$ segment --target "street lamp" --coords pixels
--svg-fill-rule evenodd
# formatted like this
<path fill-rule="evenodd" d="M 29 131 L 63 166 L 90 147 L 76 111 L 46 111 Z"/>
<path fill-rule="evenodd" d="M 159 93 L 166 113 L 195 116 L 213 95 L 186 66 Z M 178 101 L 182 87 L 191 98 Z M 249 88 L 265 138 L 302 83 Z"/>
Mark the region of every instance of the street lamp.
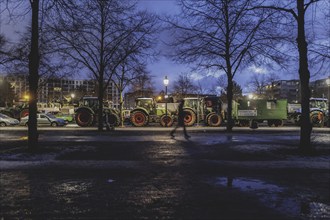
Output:
<path fill-rule="evenodd" d="M 75 96 L 75 94 L 73 93 L 71 93 L 71 103 L 73 106 L 73 100 Z"/>
<path fill-rule="evenodd" d="M 165 121 L 165 127 L 167 127 L 168 118 L 167 117 L 167 97 L 168 99 L 167 94 L 167 87 L 169 83 L 169 81 L 166 75 L 163 81 L 163 82 L 165 86 L 165 116 L 166 114 Z"/>

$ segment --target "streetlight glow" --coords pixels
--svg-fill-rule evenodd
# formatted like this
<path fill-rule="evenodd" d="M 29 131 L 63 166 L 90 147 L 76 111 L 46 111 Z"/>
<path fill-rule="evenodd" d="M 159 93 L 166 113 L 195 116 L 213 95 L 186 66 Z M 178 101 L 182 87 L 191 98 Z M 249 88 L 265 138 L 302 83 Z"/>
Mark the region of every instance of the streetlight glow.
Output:
<path fill-rule="evenodd" d="M 167 77 L 166 75 L 163 81 L 164 85 L 167 86 L 168 86 L 169 82 L 168 78 Z"/>
<path fill-rule="evenodd" d="M 168 118 L 167 117 L 167 87 L 169 83 L 169 81 L 166 75 L 163 81 L 163 82 L 165 86 L 165 127 L 167 127 Z"/>

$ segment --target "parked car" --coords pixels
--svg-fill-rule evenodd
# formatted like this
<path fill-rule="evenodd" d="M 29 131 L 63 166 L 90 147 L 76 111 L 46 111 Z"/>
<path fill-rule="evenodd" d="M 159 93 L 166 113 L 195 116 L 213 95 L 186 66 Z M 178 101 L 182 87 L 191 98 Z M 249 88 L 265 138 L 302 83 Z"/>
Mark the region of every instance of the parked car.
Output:
<path fill-rule="evenodd" d="M 69 114 L 64 114 L 61 112 L 51 112 L 49 113 L 48 114 L 48 115 L 51 114 L 55 116 L 57 118 L 61 118 L 66 121 L 69 122 L 73 122 L 74 120 L 74 116 Z"/>
<path fill-rule="evenodd" d="M 10 117 L 4 114 L 1 114 L 0 112 L 0 127 L 8 126 L 13 125 L 18 125 L 19 123 L 20 122 L 16 119 Z"/>
<path fill-rule="evenodd" d="M 41 126 L 45 126 L 49 125 L 54 127 L 59 126 L 65 126 L 68 122 L 60 118 L 58 118 L 51 114 L 39 113 L 37 115 L 37 125 Z M 29 115 L 25 117 L 21 118 L 20 125 L 24 125 L 27 126 L 28 124 Z"/>

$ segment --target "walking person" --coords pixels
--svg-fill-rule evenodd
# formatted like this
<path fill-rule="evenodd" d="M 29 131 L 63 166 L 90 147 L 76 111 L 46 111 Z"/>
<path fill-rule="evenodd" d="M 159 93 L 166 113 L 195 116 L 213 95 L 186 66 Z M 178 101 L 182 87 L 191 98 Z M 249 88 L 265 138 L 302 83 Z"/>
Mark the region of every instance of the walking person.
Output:
<path fill-rule="evenodd" d="M 171 132 L 170 134 L 173 139 L 175 137 L 174 134 L 175 133 L 177 128 L 179 127 L 183 127 L 183 132 L 186 139 L 190 138 L 191 137 L 187 134 L 186 127 L 184 121 L 185 114 L 183 110 L 184 102 L 183 98 L 180 102 L 179 106 L 178 107 L 178 122 L 176 126 Z"/>
<path fill-rule="evenodd" d="M 110 125 L 109 122 L 108 114 L 109 113 L 105 112 L 103 114 L 103 122 L 105 125 L 107 131 L 108 131 L 112 130 Z"/>

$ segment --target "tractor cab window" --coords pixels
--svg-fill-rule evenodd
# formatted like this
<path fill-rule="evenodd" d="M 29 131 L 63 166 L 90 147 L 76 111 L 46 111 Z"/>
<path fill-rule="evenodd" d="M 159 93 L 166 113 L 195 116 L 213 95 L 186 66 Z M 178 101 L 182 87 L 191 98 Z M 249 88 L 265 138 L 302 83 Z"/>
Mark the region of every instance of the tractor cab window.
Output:
<path fill-rule="evenodd" d="M 212 101 L 210 100 L 206 100 L 205 103 L 206 107 L 212 107 L 213 105 Z"/>

